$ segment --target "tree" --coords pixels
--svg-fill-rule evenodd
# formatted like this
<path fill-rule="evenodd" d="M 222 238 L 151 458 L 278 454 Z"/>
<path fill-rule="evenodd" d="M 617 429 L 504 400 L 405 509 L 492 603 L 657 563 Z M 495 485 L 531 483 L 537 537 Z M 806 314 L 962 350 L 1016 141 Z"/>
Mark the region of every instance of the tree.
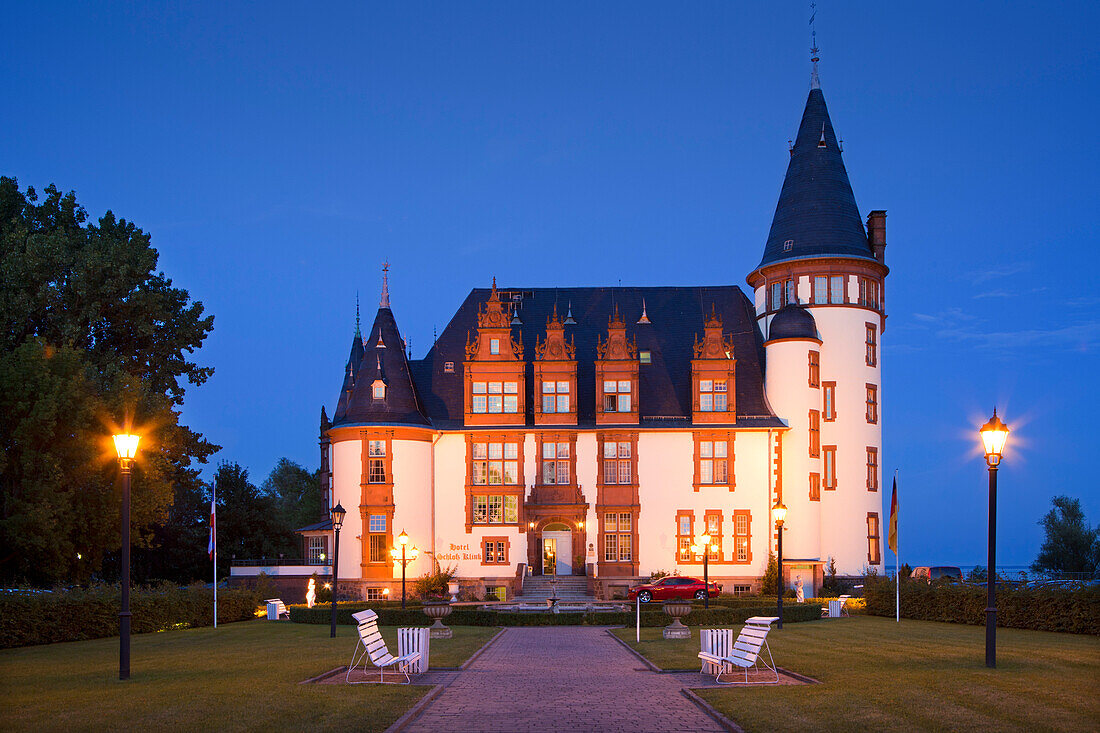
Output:
<path fill-rule="evenodd" d="M 0 579 L 45 583 L 83 579 L 99 573 L 120 542 L 118 468 L 108 434 L 130 424 L 142 433 L 141 449 L 133 477 L 131 528 L 135 546 L 148 546 L 154 539 L 153 525 L 166 521 L 176 485 L 199 480 L 193 461 L 203 462 L 218 448 L 178 421 L 186 384 L 201 385 L 213 371 L 188 360 L 213 327 L 213 317 L 203 315 L 203 307 L 156 269 L 158 254 L 142 230 L 108 212 L 93 225 L 73 194 L 46 187 L 42 201 L 31 187 L 22 193 L 13 178 L 0 177 L 0 488 Z"/>
<path fill-rule="evenodd" d="M 1052 498 L 1052 509 L 1037 523 L 1045 529 L 1045 540 L 1031 569 L 1039 573 L 1095 573 L 1100 565 L 1100 527 L 1092 528 L 1088 525 L 1078 499 L 1062 495 Z"/>
<path fill-rule="evenodd" d="M 286 458 L 281 458 L 261 486 L 261 492 L 275 502 L 283 528 L 293 536 L 293 531 L 303 526 L 328 519 L 330 509 L 323 505 L 323 497 L 320 487 L 319 471 L 310 472 L 300 465 Z"/>
<path fill-rule="evenodd" d="M 764 574 L 762 578 L 761 594 L 774 596 L 777 594 L 778 582 L 778 565 L 777 560 L 774 554 L 769 552 L 768 560 Z"/>

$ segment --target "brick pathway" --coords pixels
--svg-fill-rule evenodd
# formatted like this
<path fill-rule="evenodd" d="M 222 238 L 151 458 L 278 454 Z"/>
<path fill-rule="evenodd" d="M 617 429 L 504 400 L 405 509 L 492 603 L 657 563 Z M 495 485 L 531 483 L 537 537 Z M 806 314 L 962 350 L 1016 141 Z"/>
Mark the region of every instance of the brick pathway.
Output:
<path fill-rule="evenodd" d="M 490 731 L 721 731 L 725 730 L 680 693 L 682 683 L 669 675 L 646 671 L 641 662 L 599 628 L 569 626 L 565 627 L 510 628 L 450 684 L 406 730 L 411 732 Z"/>

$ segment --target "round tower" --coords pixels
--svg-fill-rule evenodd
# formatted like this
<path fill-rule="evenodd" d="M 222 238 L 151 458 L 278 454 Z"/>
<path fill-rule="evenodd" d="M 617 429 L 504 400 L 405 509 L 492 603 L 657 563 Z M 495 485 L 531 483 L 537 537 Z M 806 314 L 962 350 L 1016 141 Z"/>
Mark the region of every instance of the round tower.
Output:
<path fill-rule="evenodd" d="M 754 290 L 757 319 L 766 343 L 766 381 L 768 398 L 777 414 L 790 424 L 783 446 L 783 491 L 788 510 L 784 556 L 835 561 L 840 575 L 857 575 L 869 566 L 882 570 L 882 391 L 880 347 L 884 325 L 885 211 L 871 211 L 864 228 L 842 159 L 842 152 L 819 85 L 815 57 L 812 83 L 761 262 L 746 280 Z M 812 322 L 817 343 L 807 336 Z M 806 511 L 805 521 L 799 522 L 799 511 Z"/>

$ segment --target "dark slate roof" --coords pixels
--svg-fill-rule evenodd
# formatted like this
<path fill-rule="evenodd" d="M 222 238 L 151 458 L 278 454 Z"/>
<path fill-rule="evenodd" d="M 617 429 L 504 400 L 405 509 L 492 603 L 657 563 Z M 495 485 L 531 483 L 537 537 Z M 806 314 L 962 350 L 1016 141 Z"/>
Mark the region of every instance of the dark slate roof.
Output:
<path fill-rule="evenodd" d="M 802 306 L 793 303 L 789 303 L 776 313 L 770 323 L 768 333 L 768 339 L 799 338 L 820 339 L 816 326 L 816 322 L 812 314 Z"/>
<path fill-rule="evenodd" d="M 333 530 L 331 518 L 326 520 L 305 526 L 294 530 L 296 533 L 314 531 L 329 531 Z"/>
<path fill-rule="evenodd" d="M 820 89 L 811 89 L 794 146 L 761 262 L 759 267 L 785 260 L 829 256 L 845 256 L 874 259 L 843 162 L 839 145 Z M 819 146 L 824 128 L 825 146 Z M 791 241 L 790 250 L 785 250 L 786 241 Z"/>
<path fill-rule="evenodd" d="M 533 364 L 537 337 L 544 339 L 547 319 L 556 304 L 562 319 L 569 304 L 577 324 L 565 326 L 566 339 L 572 338 L 576 347 L 578 390 L 578 425 L 594 426 L 596 337 L 606 339 L 608 323 L 616 304 L 626 324 L 628 339 L 636 340 L 638 349 L 651 351 L 651 363 L 639 365 L 641 425 L 653 427 L 687 425 L 691 422 L 690 367 L 696 335 L 702 340 L 705 317 L 714 305 L 723 322 L 723 330 L 732 337 L 736 362 L 737 425 L 747 427 L 779 427 L 783 425 L 767 404 L 763 388 L 763 348 L 752 305 L 737 286 L 701 287 L 500 289 L 504 299 L 511 293 L 523 293 L 519 315 L 523 325 L 513 327 L 513 334 L 522 340 L 526 371 L 528 425 L 533 424 Z M 463 367 L 467 334 L 476 332 L 478 308 L 489 298 L 489 289 L 475 289 L 470 293 L 424 359 L 409 363 L 424 412 L 437 429 L 455 429 L 463 426 Z M 637 324 L 644 301 L 651 324 Z M 445 362 L 454 362 L 454 373 L 444 373 Z"/>
<path fill-rule="evenodd" d="M 356 339 L 349 364 L 354 362 L 358 350 L 360 362 L 353 379 L 347 372 L 338 405 L 333 417 L 332 425 L 367 423 L 372 424 L 386 423 L 395 424 L 429 425 L 429 421 L 422 411 L 405 353 L 405 346 L 390 307 L 380 307 L 365 344 Z M 385 400 L 373 400 L 371 386 L 378 377 L 387 384 Z M 380 336 L 385 347 L 377 346 Z"/>

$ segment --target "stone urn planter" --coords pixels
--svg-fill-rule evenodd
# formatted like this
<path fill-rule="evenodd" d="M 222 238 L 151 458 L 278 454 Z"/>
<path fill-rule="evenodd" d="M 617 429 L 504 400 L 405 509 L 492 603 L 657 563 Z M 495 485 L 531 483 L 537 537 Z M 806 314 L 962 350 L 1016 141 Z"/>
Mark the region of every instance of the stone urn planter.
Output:
<path fill-rule="evenodd" d="M 460 584 L 456 581 L 452 581 L 447 583 L 447 592 L 451 595 L 450 602 L 452 603 L 457 602 L 457 595 L 460 590 Z"/>
<path fill-rule="evenodd" d="M 445 601 L 441 602 L 428 602 L 424 604 L 423 609 L 424 614 L 435 620 L 430 629 L 429 638 L 451 638 L 453 633 L 451 629 L 447 627 L 442 623 L 442 619 L 451 614 L 452 608 L 449 602 Z"/>
<path fill-rule="evenodd" d="M 665 614 L 673 618 L 673 622 L 663 629 L 663 638 L 668 639 L 678 639 L 691 638 L 691 630 L 681 623 L 680 619 L 688 615 L 692 611 L 692 606 L 689 601 L 679 600 L 671 600 L 663 603 L 663 610 Z"/>

